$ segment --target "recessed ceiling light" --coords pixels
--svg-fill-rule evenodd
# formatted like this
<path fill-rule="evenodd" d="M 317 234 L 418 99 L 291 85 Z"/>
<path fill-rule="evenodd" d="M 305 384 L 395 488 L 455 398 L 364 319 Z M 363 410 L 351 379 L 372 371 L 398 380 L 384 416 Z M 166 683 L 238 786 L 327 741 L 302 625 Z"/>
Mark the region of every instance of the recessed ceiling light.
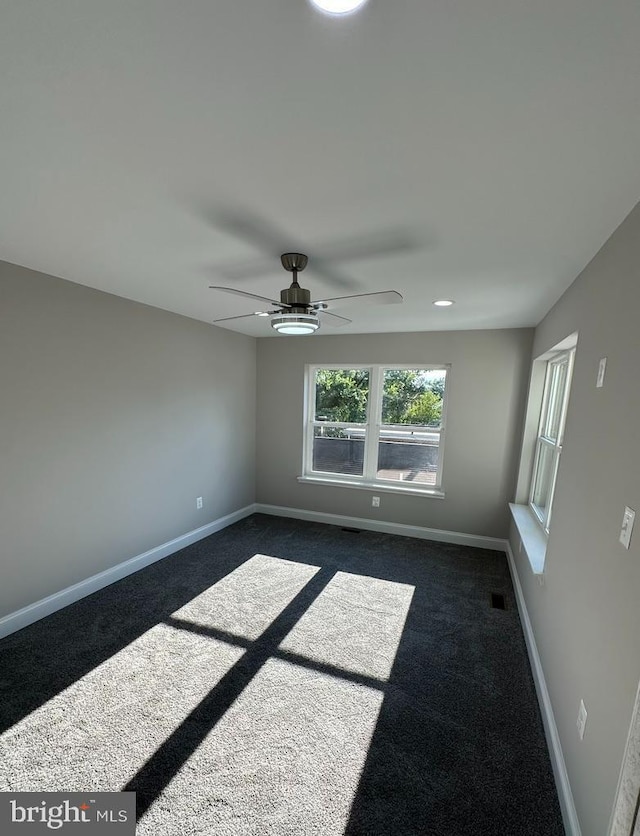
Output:
<path fill-rule="evenodd" d="M 441 300 L 437 300 L 433 302 L 433 305 L 440 307 L 448 307 L 453 305 L 455 301 L 451 300 L 443 299 Z"/>
<path fill-rule="evenodd" d="M 257 316 L 265 317 L 270 315 L 269 314 L 268 312 L 261 311 L 256 311 L 255 314 Z"/>
<path fill-rule="evenodd" d="M 367 0 L 310 0 L 311 3 L 323 12 L 332 15 L 345 15 L 354 12 L 365 4 Z"/>

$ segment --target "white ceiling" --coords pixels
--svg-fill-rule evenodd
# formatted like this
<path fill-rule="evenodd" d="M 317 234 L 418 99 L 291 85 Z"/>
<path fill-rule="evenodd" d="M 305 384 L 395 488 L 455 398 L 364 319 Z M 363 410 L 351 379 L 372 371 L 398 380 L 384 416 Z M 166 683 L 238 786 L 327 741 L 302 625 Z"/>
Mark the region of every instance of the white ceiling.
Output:
<path fill-rule="evenodd" d="M 271 297 L 289 283 L 277 257 L 280 251 L 302 249 L 311 259 L 302 281 L 316 298 L 394 288 L 404 294 L 404 305 L 340 310 L 355 321 L 339 333 L 523 326 L 536 324 L 640 198 L 640 4 L 633 0 L 370 0 L 361 13 L 340 19 L 323 17 L 304 0 L 113 0 L 3 0 L 0 21 L 0 258 L 204 321 L 258 310 L 261 304 L 209 290 L 208 284 L 221 284 Z M 266 319 L 255 317 L 228 325 L 256 337 L 273 334 Z M 433 299 L 450 296 L 458 303 L 447 311 L 432 308 Z"/>

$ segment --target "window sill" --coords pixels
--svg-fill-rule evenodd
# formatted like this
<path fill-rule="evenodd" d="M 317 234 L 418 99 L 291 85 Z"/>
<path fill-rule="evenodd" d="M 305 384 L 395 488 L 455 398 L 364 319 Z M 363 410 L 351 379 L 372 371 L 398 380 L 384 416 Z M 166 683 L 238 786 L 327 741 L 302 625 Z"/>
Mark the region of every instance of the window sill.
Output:
<path fill-rule="evenodd" d="M 533 574 L 543 575 L 547 544 L 547 537 L 533 513 L 528 506 L 510 503 L 509 506 L 524 549 L 532 569 Z"/>
<path fill-rule="evenodd" d="M 343 487 L 361 490 L 398 494 L 420 496 L 428 498 L 444 499 L 445 494 L 442 490 L 434 488 L 417 488 L 413 487 L 389 485 L 373 482 L 354 482 L 337 478 L 328 478 L 312 476 L 297 476 L 298 482 L 305 483 Z"/>

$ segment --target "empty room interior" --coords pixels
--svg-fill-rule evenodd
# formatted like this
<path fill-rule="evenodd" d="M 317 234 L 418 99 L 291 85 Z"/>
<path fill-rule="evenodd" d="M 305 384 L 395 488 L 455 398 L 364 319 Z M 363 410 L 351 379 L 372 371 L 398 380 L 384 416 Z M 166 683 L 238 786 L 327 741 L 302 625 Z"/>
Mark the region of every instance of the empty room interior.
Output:
<path fill-rule="evenodd" d="M 640 533 L 632 531 L 640 502 L 640 165 L 640 5 L 627 0 L 526 3 L 315 0 L 57 3 L 7 1 L 0 12 L 0 818 L 10 834 L 31 820 L 67 832 L 112 799 L 125 806 L 112 832 L 230 836 L 638 836 L 640 832 Z M 76 819 L 58 820 L 63 796 Z"/>

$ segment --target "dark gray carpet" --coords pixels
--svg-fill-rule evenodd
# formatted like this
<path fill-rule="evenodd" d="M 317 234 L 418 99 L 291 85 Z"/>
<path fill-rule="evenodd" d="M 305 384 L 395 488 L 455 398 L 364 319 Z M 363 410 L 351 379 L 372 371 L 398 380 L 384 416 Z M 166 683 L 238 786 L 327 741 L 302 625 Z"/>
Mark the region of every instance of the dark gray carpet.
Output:
<path fill-rule="evenodd" d="M 391 836 L 540 836 L 564 834 L 540 717 L 505 557 L 497 552 L 255 515 L 0 642 L 0 790 L 136 790 L 140 835 L 207 834 L 218 836 Z M 507 610 L 490 607 L 490 592 L 503 593 Z"/>

